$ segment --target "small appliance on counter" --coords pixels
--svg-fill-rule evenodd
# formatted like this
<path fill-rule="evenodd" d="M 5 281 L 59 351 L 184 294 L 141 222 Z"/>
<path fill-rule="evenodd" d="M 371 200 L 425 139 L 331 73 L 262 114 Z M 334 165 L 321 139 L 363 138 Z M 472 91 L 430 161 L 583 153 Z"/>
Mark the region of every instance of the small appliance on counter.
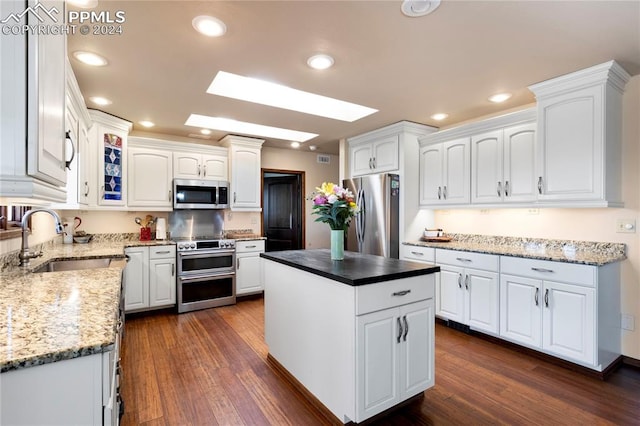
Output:
<path fill-rule="evenodd" d="M 442 228 L 435 229 L 431 229 L 425 228 L 424 232 L 420 239 L 421 241 L 430 242 L 450 242 L 453 238 L 444 236 L 444 232 Z"/>

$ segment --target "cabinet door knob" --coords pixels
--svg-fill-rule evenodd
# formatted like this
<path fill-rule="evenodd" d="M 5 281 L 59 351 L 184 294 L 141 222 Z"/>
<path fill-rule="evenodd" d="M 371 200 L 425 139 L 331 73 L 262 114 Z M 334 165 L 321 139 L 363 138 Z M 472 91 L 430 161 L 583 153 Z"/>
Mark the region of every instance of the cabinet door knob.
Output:
<path fill-rule="evenodd" d="M 375 170 L 376 166 L 376 157 L 373 157 L 373 167 Z"/>
<path fill-rule="evenodd" d="M 71 145 L 72 151 L 71 158 L 67 161 L 65 161 L 65 166 L 64 168 L 70 169 L 71 171 L 70 166 L 75 157 L 76 151 L 76 149 L 72 139 L 71 136 L 70 130 L 66 132 L 65 138 L 69 140 Z"/>
<path fill-rule="evenodd" d="M 544 300 L 545 302 L 545 307 L 549 308 L 549 289 L 546 289 L 545 292 Z"/>
<path fill-rule="evenodd" d="M 502 195 L 502 185 L 500 181 L 498 182 L 497 183 L 497 194 L 500 198 Z"/>
<path fill-rule="evenodd" d="M 507 198 L 509 196 L 510 188 L 509 181 L 505 181 L 504 190 L 504 194 Z"/>
<path fill-rule="evenodd" d="M 236 258 L 236 269 L 240 269 L 240 258 Z"/>
<path fill-rule="evenodd" d="M 397 324 L 398 328 L 397 333 L 397 343 L 400 343 L 401 341 L 402 336 L 403 332 L 403 328 L 402 324 L 401 319 L 399 316 L 397 319 Z"/>
<path fill-rule="evenodd" d="M 465 289 L 468 290 L 469 290 L 469 276 L 467 273 L 465 276 Z"/>
<path fill-rule="evenodd" d="M 406 316 L 405 314 L 403 318 L 404 322 L 404 326 L 403 341 L 406 341 L 407 336 L 409 329 L 408 321 Z"/>
<path fill-rule="evenodd" d="M 542 176 L 540 176 L 538 180 L 538 182 L 537 186 L 539 194 L 542 194 Z"/>
<path fill-rule="evenodd" d="M 443 187 L 443 197 L 446 201 L 447 197 L 447 187 L 445 184 Z"/>
<path fill-rule="evenodd" d="M 236 193 L 234 190 L 233 197 L 233 202 L 236 203 Z"/>
<path fill-rule="evenodd" d="M 169 190 L 169 194 L 168 199 L 170 201 L 172 201 L 172 190 Z"/>
<path fill-rule="evenodd" d="M 535 305 L 538 306 L 539 306 L 539 289 L 540 288 L 536 287 L 535 296 L 534 295 Z"/>
<path fill-rule="evenodd" d="M 372 158 L 370 158 L 369 161 L 369 169 L 370 169 L 374 168 L 372 166 Z"/>
<path fill-rule="evenodd" d="M 84 196 L 87 197 L 89 193 L 89 186 L 87 181 L 85 181 L 84 183 L 85 189 L 85 191 Z"/>
<path fill-rule="evenodd" d="M 442 193 L 441 188 L 439 185 L 438 190 L 438 198 L 440 201 Z"/>
<path fill-rule="evenodd" d="M 197 167 L 197 173 L 199 177 L 201 174 L 201 167 L 199 163 Z"/>
<path fill-rule="evenodd" d="M 462 275 L 460 272 L 458 279 L 458 283 L 460 290 L 462 287 Z"/>
<path fill-rule="evenodd" d="M 203 165 L 203 177 L 206 177 L 207 171 L 206 165 Z"/>

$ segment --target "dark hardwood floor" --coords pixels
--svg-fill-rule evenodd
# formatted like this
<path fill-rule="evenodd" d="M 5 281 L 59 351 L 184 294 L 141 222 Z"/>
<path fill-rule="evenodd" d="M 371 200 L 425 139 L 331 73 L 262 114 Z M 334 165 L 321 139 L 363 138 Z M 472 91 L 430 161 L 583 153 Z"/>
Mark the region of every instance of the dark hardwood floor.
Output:
<path fill-rule="evenodd" d="M 267 362 L 267 348 L 263 339 L 263 299 L 242 300 L 237 305 L 182 314 L 155 314 L 127 319 L 122 356 L 123 371 L 122 392 L 125 403 L 124 425 L 323 425 L 335 423 L 311 404 Z M 604 382 L 440 325 L 436 325 L 436 385 L 424 393 L 424 397 L 374 422 L 378 425 L 483 425 L 488 424 L 531 425 L 640 425 L 640 371 L 624 365 Z"/>

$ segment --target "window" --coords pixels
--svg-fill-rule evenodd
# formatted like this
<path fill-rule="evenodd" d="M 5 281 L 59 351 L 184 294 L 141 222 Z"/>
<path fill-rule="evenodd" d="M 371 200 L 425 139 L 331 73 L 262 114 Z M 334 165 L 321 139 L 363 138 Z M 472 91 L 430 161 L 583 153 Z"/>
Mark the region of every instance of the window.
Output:
<path fill-rule="evenodd" d="M 29 206 L 0 206 L 0 239 L 14 238 L 19 237 L 21 233 L 20 225 L 23 215 L 32 208 Z M 31 226 L 30 222 L 28 226 Z"/>

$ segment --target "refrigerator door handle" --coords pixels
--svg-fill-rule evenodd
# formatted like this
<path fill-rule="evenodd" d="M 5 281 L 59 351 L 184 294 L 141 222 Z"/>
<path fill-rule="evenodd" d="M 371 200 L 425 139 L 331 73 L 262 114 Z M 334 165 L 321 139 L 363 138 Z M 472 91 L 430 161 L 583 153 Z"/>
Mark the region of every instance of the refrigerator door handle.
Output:
<path fill-rule="evenodd" d="M 361 241 L 361 245 L 364 241 L 364 240 L 366 233 L 366 197 L 364 191 L 365 190 L 361 190 Z"/>

